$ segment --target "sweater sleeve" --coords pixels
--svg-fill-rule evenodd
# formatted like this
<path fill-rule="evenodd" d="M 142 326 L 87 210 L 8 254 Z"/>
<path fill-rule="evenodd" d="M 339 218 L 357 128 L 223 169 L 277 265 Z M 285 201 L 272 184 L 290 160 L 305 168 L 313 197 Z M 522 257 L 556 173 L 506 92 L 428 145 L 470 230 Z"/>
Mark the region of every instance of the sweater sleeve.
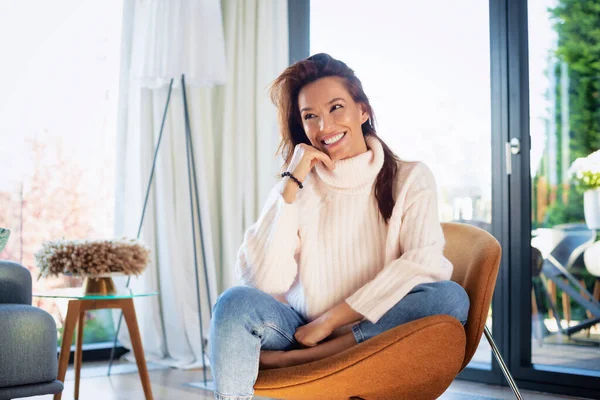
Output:
<path fill-rule="evenodd" d="M 403 204 L 396 203 L 396 207 L 402 207 L 399 240 L 401 257 L 390 262 L 370 281 L 345 300 L 355 310 L 365 316 L 370 322 L 375 323 L 390 309 L 416 286 L 423 283 L 427 283 L 450 279 L 452 272 L 452 266 L 443 256 L 445 241 L 438 214 L 436 183 L 430 170 L 422 163 L 418 163 L 405 179 L 408 186 Z M 400 212 L 394 208 L 394 213 Z"/>
<path fill-rule="evenodd" d="M 297 202 L 289 204 L 282 197 L 282 186 L 285 181 L 281 181 L 271 190 L 264 207 L 257 221 L 245 233 L 243 242 L 238 252 L 235 270 L 243 285 L 254 287 L 267 293 L 272 294 L 286 293 L 296 278 L 298 267 L 296 256 L 300 249 L 300 240 L 298 232 L 299 223 Z"/>

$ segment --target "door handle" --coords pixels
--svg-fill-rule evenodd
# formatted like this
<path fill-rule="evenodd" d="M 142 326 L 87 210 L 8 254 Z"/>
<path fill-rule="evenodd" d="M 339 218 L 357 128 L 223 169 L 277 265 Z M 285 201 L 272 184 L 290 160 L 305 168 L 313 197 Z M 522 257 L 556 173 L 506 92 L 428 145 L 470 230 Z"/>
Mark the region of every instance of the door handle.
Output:
<path fill-rule="evenodd" d="M 510 141 L 505 143 L 505 153 L 506 171 L 507 175 L 511 175 L 512 171 L 512 159 L 511 155 L 515 155 L 520 154 L 521 147 L 520 140 L 514 136 Z"/>

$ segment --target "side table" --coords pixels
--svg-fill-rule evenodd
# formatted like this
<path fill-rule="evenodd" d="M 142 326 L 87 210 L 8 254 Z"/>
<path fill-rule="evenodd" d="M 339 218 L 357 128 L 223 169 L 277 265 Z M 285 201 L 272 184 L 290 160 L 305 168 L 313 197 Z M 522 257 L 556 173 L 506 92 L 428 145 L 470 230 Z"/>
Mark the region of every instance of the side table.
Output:
<path fill-rule="evenodd" d="M 134 353 L 146 400 L 153 400 L 150 382 L 134 306 L 133 298 L 158 295 L 158 292 L 149 292 L 137 293 L 130 289 L 123 290 L 111 295 L 95 294 L 85 294 L 82 288 L 67 288 L 53 290 L 47 292 L 33 293 L 34 297 L 61 299 L 69 299 L 67 313 L 65 321 L 58 364 L 58 380 L 64 383 L 75 328 L 77 325 L 76 347 L 74 361 L 75 382 L 74 395 L 75 400 L 79 398 L 80 371 L 82 362 L 83 328 L 85 311 L 103 309 L 121 309 L 128 328 Z M 54 400 L 60 400 L 62 393 L 54 394 Z"/>

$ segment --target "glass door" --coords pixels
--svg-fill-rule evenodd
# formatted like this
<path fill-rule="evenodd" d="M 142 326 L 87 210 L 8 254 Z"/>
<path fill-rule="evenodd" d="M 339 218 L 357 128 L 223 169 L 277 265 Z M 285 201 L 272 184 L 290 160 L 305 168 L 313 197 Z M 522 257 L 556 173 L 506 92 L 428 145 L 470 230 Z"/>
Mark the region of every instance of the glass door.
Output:
<path fill-rule="evenodd" d="M 600 158 L 600 37 L 600 0 L 530 0 L 527 5 L 523 1 L 509 0 L 509 65 L 520 65 L 509 76 L 509 90 L 515 94 L 510 104 L 510 136 L 521 141 L 521 153 L 513 156 L 513 174 L 511 178 L 511 240 L 510 285 L 512 294 L 510 308 L 515 329 L 511 330 L 511 366 L 514 374 L 526 386 L 594 398 L 598 398 L 600 390 L 600 245 L 597 241 L 600 230 Z"/>

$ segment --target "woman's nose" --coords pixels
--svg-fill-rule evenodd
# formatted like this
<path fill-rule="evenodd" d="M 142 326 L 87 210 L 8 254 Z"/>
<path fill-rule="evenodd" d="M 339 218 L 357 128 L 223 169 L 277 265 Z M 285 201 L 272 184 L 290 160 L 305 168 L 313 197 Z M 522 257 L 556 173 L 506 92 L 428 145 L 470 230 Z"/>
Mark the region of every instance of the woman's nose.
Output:
<path fill-rule="evenodd" d="M 320 120 L 320 125 L 319 127 L 321 132 L 326 132 L 330 130 L 330 129 L 333 125 L 333 118 L 332 118 L 328 116 L 323 116 Z"/>

